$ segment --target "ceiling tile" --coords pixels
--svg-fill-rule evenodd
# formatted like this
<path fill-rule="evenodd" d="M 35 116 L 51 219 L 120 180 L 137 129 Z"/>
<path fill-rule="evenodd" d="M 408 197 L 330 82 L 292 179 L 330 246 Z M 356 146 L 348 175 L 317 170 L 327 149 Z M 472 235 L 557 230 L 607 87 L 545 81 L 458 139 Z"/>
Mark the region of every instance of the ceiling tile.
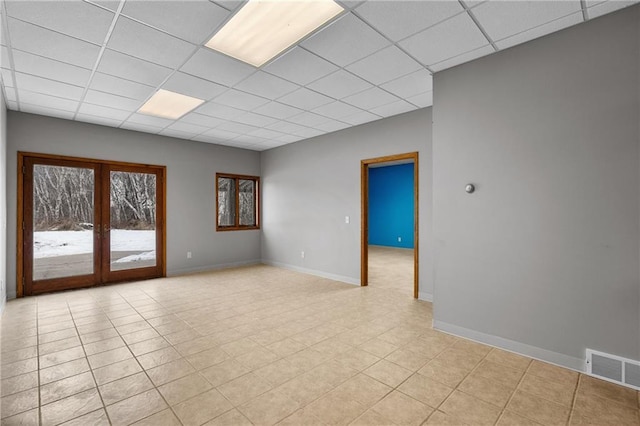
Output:
<path fill-rule="evenodd" d="M 195 141 L 208 143 L 221 144 L 221 140 L 213 136 L 205 135 L 207 134 L 203 134 L 194 137 L 191 140 Z"/>
<path fill-rule="evenodd" d="M 314 128 L 309 128 L 305 127 L 298 130 L 292 131 L 291 133 L 297 136 L 300 136 L 305 138 L 309 138 L 313 137 L 318 136 L 324 133 L 325 132 Z"/>
<path fill-rule="evenodd" d="M 243 135 L 258 129 L 258 127 L 235 122 L 231 121 L 228 121 L 216 127 L 216 129 L 235 133 L 239 135 Z"/>
<path fill-rule="evenodd" d="M 153 94 L 155 90 L 155 88 L 141 84 L 109 75 L 96 72 L 94 75 L 90 85 L 90 88 L 104 92 L 106 92 L 138 100 L 145 100 Z"/>
<path fill-rule="evenodd" d="M 245 149 L 251 149 L 255 145 L 265 141 L 265 139 L 247 135 L 242 135 L 237 137 L 230 141 L 229 146 L 232 146 Z"/>
<path fill-rule="evenodd" d="M 66 111 L 74 113 L 78 106 L 79 102 L 75 100 L 66 99 L 29 91 L 25 90 L 20 90 L 20 98 L 21 104 L 26 103 L 34 105 L 39 105 L 44 108 L 49 108 Z"/>
<path fill-rule="evenodd" d="M 348 13 L 339 19 L 302 43 L 303 47 L 340 66 L 345 66 L 367 56 L 385 47 L 390 44 L 386 39 L 351 13 Z"/>
<path fill-rule="evenodd" d="M 268 129 L 288 134 L 295 134 L 303 132 L 306 127 L 284 121 L 280 121 L 269 126 L 267 126 Z"/>
<path fill-rule="evenodd" d="M 181 65 L 195 50 L 195 46 L 191 44 L 146 26 L 124 17 L 120 17 L 117 22 L 109 41 L 108 48 L 151 62 L 171 68 L 175 68 Z"/>
<path fill-rule="evenodd" d="M 119 127 L 123 120 L 117 120 L 104 117 L 95 116 L 86 114 L 77 114 L 75 118 L 76 120 L 84 122 L 106 126 L 115 127 Z"/>
<path fill-rule="evenodd" d="M 397 97 L 376 87 L 375 87 L 351 96 L 344 99 L 343 101 L 365 110 L 369 110 L 376 107 L 397 101 Z"/>
<path fill-rule="evenodd" d="M 523 43 L 570 26 L 580 23 L 584 21 L 582 12 L 578 12 L 573 14 L 536 27 L 496 42 L 496 45 L 501 49 L 505 49 L 512 46 Z"/>
<path fill-rule="evenodd" d="M 206 115 L 200 114 L 193 112 L 191 112 L 180 118 L 179 122 L 183 122 L 189 124 L 193 124 L 204 127 L 211 128 L 223 123 L 224 120 Z"/>
<path fill-rule="evenodd" d="M 175 72 L 163 86 L 163 88 L 174 92 L 201 99 L 209 100 L 227 90 L 227 87 L 196 77 L 180 72 Z"/>
<path fill-rule="evenodd" d="M 405 99 L 409 102 L 421 108 L 428 107 L 433 105 L 433 93 L 434 92 L 430 91 Z"/>
<path fill-rule="evenodd" d="M 94 66 L 101 47 L 86 42 L 26 23 L 14 19 L 8 18 L 8 24 L 13 48 L 32 53 L 52 59 L 90 69 Z"/>
<path fill-rule="evenodd" d="M 284 134 L 279 132 L 278 132 L 267 129 L 262 128 L 260 129 L 259 129 L 249 133 L 250 136 L 254 136 L 259 138 L 270 139 L 275 139 L 282 136 Z"/>
<path fill-rule="evenodd" d="M 84 103 L 79 107 L 78 113 L 96 116 L 122 121 L 126 119 L 132 113 L 130 112 L 101 106 Z"/>
<path fill-rule="evenodd" d="M 579 1 L 500 1 L 496 2 L 490 1 L 473 8 L 473 13 L 479 22 L 494 42 L 570 14 L 581 11 L 581 5 Z"/>
<path fill-rule="evenodd" d="M 323 59 L 299 47 L 296 47 L 287 53 L 265 67 L 264 70 L 270 73 L 281 77 L 290 81 L 301 85 L 305 85 L 339 69 L 338 67 Z"/>
<path fill-rule="evenodd" d="M 142 101 L 132 99 L 98 91 L 92 90 L 88 90 L 83 101 L 93 104 L 129 111 L 135 111 L 142 105 Z"/>
<path fill-rule="evenodd" d="M 286 144 L 287 143 L 292 143 L 300 140 L 304 138 L 298 136 L 286 134 L 284 134 L 276 139 L 279 141 Z"/>
<path fill-rule="evenodd" d="M 127 122 L 132 123 L 143 124 L 141 125 L 163 128 L 171 124 L 175 121 L 168 119 L 162 118 L 139 113 L 135 113 L 128 118 Z"/>
<path fill-rule="evenodd" d="M 118 0 L 84 0 L 90 3 L 95 4 L 107 9 L 111 10 L 115 12 L 118 8 L 120 1 Z"/>
<path fill-rule="evenodd" d="M 77 1 L 63 1 L 47 2 L 45 8 L 42 1 L 6 1 L 7 15 L 61 33 L 97 44 L 103 44 L 114 15 L 113 13 L 85 2 Z"/>
<path fill-rule="evenodd" d="M 60 110 L 57 109 L 44 107 L 38 104 L 32 104 L 21 102 L 21 111 L 27 113 L 42 115 L 52 117 L 65 119 L 69 120 L 73 119 L 74 113 L 72 112 Z"/>
<path fill-rule="evenodd" d="M 310 112 L 304 112 L 304 113 L 294 116 L 288 118 L 287 121 L 295 123 L 301 125 L 310 127 L 314 127 L 319 124 L 328 121 L 326 117 L 321 115 Z"/>
<path fill-rule="evenodd" d="M 233 132 L 227 131 L 220 129 L 216 128 L 208 131 L 203 134 L 193 139 L 197 140 L 201 140 L 201 137 L 205 138 L 209 138 L 211 141 L 211 138 L 215 138 L 218 140 L 229 140 L 239 136 L 239 134 Z"/>
<path fill-rule="evenodd" d="M 399 114 L 417 109 L 415 106 L 403 100 L 398 101 L 394 102 L 372 109 L 371 112 L 379 116 L 387 117 Z M 348 118 L 344 121 L 350 122 Z"/>
<path fill-rule="evenodd" d="M 190 133 L 194 135 L 194 136 L 203 133 L 209 129 L 208 127 L 187 123 L 181 120 L 172 124 L 166 128 L 167 130 L 176 131 L 184 133 Z"/>
<path fill-rule="evenodd" d="M 422 65 L 415 61 L 408 55 L 395 46 L 390 46 L 382 50 L 347 67 L 346 69 L 354 73 L 373 84 L 378 85 L 418 70 L 423 68 Z"/>
<path fill-rule="evenodd" d="M 155 134 L 159 133 L 163 129 L 160 127 L 155 127 L 133 122 L 129 122 L 127 121 L 121 125 L 121 128 L 129 130 L 137 131 L 146 133 Z"/>
<path fill-rule="evenodd" d="M 332 97 L 336 99 L 340 99 L 372 87 L 371 84 L 352 74 L 343 70 L 339 70 L 308 85 L 309 88 Z"/>
<path fill-rule="evenodd" d="M 202 48 L 197 51 L 195 55 L 189 59 L 181 69 L 181 71 L 218 83 L 228 86 L 232 86 L 242 80 L 255 71 L 255 68 L 222 54 L 213 51 L 207 48 Z"/>
<path fill-rule="evenodd" d="M 98 71 L 118 77 L 124 78 L 148 85 L 156 87 L 169 76 L 171 70 L 162 66 L 138 59 L 121 53 L 106 49 L 104 52 L 98 67 Z"/>
<path fill-rule="evenodd" d="M 630 6 L 630 5 L 638 3 L 638 0 L 633 1 L 615 0 L 609 0 L 604 2 L 594 1 L 587 1 L 588 11 L 588 15 L 590 19 L 592 19 L 617 10 Z"/>
<path fill-rule="evenodd" d="M 6 87 L 13 87 L 16 85 L 15 84 L 13 80 L 13 76 L 11 70 L 5 69 L 1 69 L 2 82 L 5 88 Z"/>
<path fill-rule="evenodd" d="M 287 143 L 275 140 L 268 140 L 264 142 L 263 142 L 258 145 L 257 145 L 253 148 L 258 151 L 262 151 L 274 148 L 285 145 Z"/>
<path fill-rule="evenodd" d="M 338 101 L 336 101 L 331 103 L 321 106 L 313 110 L 314 113 L 322 115 L 329 118 L 337 119 L 362 112 L 360 109 L 348 104 Z"/>
<path fill-rule="evenodd" d="M 327 132 L 332 132 L 344 129 L 348 127 L 351 127 L 351 125 L 337 120 L 330 120 L 319 125 L 313 126 L 317 129 Z"/>
<path fill-rule="evenodd" d="M 449 18 L 465 9 L 456 1 L 405 1 L 400 8 L 397 1 L 368 1 L 355 9 L 356 13 L 379 30 L 393 41 L 398 41 Z"/>
<path fill-rule="evenodd" d="M 254 109 L 269 102 L 269 100 L 264 98 L 240 91 L 235 89 L 231 89 L 226 92 L 218 96 L 214 99 L 215 103 L 229 106 L 247 111 L 249 111 Z"/>
<path fill-rule="evenodd" d="M 241 123 L 259 127 L 263 127 L 272 124 L 277 121 L 277 119 L 258 114 L 252 113 L 253 112 L 248 112 L 235 118 L 234 121 Z"/>
<path fill-rule="evenodd" d="M 238 84 L 235 88 L 243 91 L 271 99 L 276 99 L 299 88 L 298 85 L 261 71 L 258 72 L 250 76 Z"/>
<path fill-rule="evenodd" d="M 254 112 L 263 115 L 279 119 L 284 119 L 301 113 L 302 110 L 295 108 L 291 106 L 282 104 L 274 101 L 259 107 L 254 110 Z"/>
<path fill-rule="evenodd" d="M 43 78 L 16 72 L 15 74 L 18 90 L 28 90 L 34 92 L 56 96 L 62 98 L 77 100 L 80 100 L 83 92 L 83 88 Z"/>
<path fill-rule="evenodd" d="M 14 49 L 13 54 L 15 69 L 17 71 L 37 76 L 80 86 L 86 86 L 91 74 L 90 70 L 31 54 Z"/>
<path fill-rule="evenodd" d="M 442 23 L 436 25 L 405 40 L 400 43 L 402 47 L 425 65 L 430 65 L 461 54 L 478 48 L 489 43 L 470 17 L 465 12 Z"/>
<path fill-rule="evenodd" d="M 305 88 L 301 88 L 279 99 L 278 101 L 305 110 L 309 110 L 333 101 L 332 99 L 321 94 L 317 93 Z"/>
<path fill-rule="evenodd" d="M 381 116 L 365 111 L 361 111 L 355 114 L 345 117 L 341 120 L 348 123 L 352 125 L 357 125 L 381 119 Z"/>
<path fill-rule="evenodd" d="M 15 102 L 17 100 L 16 93 L 15 89 L 11 87 L 5 87 L 5 93 L 6 95 L 5 100 L 9 102 L 9 101 L 13 101 Z"/>
<path fill-rule="evenodd" d="M 158 28 L 192 43 L 201 44 L 205 42 L 216 28 L 229 16 L 229 11 L 220 6 L 208 1 L 129 1 L 125 3 L 122 13 Z"/>
<path fill-rule="evenodd" d="M 197 113 L 208 115 L 219 118 L 227 120 L 231 120 L 245 113 L 245 111 L 212 102 L 208 102 L 196 109 Z"/>
<path fill-rule="evenodd" d="M 382 88 L 402 98 L 409 97 L 423 92 L 432 90 L 432 76 L 427 70 L 423 69 L 384 84 L 380 86 Z"/>
<path fill-rule="evenodd" d="M 196 134 L 185 132 L 183 132 L 167 128 L 158 133 L 161 134 L 159 135 L 175 138 L 187 140 L 189 140 L 198 135 Z"/>
<path fill-rule="evenodd" d="M 11 68 L 10 67 L 10 62 L 8 48 L 5 46 L 0 46 L 0 54 L 1 52 L 0 61 L 0 67 L 7 69 Z M 0 34 L 2 33 L 1 31 Z"/>
<path fill-rule="evenodd" d="M 494 47 L 487 45 L 469 52 L 464 53 L 455 57 L 451 58 L 445 60 L 431 65 L 431 69 L 436 72 L 473 60 L 490 54 L 495 53 Z"/>

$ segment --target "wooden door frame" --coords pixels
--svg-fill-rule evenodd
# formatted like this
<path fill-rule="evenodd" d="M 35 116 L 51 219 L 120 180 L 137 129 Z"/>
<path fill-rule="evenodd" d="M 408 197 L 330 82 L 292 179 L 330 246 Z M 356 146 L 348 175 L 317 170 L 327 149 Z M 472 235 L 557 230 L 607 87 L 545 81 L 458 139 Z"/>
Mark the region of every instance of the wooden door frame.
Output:
<path fill-rule="evenodd" d="M 105 160 L 82 157 L 76 157 L 17 151 L 17 187 L 16 238 L 16 296 L 21 297 L 25 296 L 24 282 L 25 278 L 23 246 L 24 242 L 24 213 L 25 201 L 24 197 L 26 168 L 25 159 L 30 157 L 47 161 L 66 161 L 90 163 L 124 168 L 131 167 L 144 167 L 158 171 L 161 182 L 157 187 L 158 193 L 162 195 L 161 199 L 157 201 L 157 208 L 161 209 L 162 213 L 159 221 L 156 225 L 161 230 L 161 239 L 162 255 L 158 257 L 160 276 L 166 277 L 166 204 L 166 166 Z M 99 275 L 98 279 L 102 280 L 102 274 L 98 271 Z M 101 188 L 96 187 L 96 191 L 100 192 Z"/>
<path fill-rule="evenodd" d="M 368 257 L 369 205 L 368 189 L 369 191 L 369 169 L 371 165 L 376 165 L 384 163 L 392 163 L 400 161 L 412 160 L 414 165 L 413 185 L 414 199 L 414 287 L 413 295 L 416 300 L 419 296 L 419 173 L 418 152 L 408 152 L 410 153 L 399 154 L 361 160 L 361 286 L 368 286 Z"/>

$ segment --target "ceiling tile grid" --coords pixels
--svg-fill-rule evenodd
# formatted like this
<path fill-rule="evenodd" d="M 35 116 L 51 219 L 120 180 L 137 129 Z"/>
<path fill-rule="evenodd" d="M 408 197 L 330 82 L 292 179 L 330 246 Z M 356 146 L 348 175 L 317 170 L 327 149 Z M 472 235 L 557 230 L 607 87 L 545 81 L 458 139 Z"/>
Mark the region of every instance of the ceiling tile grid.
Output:
<path fill-rule="evenodd" d="M 432 105 L 432 74 L 611 12 L 640 1 L 568 0 L 530 1 L 410 1 L 400 0 L 338 1 L 346 10 L 331 22 L 298 42 L 278 57 L 257 68 L 203 46 L 247 0 L 150 0 L 95 0 L 41 1 L 1 0 L 0 77 L 8 108 L 32 113 L 203 142 L 221 144 L 260 151 Z M 136 112 L 159 88 L 204 100 L 203 104 L 178 119 L 170 120 Z"/>

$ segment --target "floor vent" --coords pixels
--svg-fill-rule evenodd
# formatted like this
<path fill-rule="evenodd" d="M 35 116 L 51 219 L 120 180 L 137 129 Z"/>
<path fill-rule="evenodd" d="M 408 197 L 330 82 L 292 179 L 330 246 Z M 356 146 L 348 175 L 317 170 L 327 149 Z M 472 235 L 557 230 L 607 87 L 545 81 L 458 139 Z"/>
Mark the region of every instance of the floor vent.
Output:
<path fill-rule="evenodd" d="M 587 374 L 615 383 L 623 385 L 640 391 L 640 361 L 633 360 L 605 353 L 587 349 L 586 352 L 587 357 L 586 361 L 587 369 Z"/>

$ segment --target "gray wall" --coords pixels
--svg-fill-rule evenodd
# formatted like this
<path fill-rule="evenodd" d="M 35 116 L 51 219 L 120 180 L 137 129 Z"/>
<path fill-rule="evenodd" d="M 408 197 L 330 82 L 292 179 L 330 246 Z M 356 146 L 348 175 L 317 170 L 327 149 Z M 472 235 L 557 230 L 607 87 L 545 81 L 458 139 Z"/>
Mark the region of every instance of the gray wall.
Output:
<path fill-rule="evenodd" d="M 7 297 L 6 284 L 7 273 L 6 268 L 7 264 L 6 257 L 7 240 L 6 236 L 7 230 L 7 204 L 6 196 L 7 186 L 6 159 L 7 151 L 6 130 L 7 126 L 6 113 L 6 109 L 3 92 L 0 89 L 0 313 L 3 311 Z"/>
<path fill-rule="evenodd" d="M 420 291 L 424 298 L 430 298 L 432 291 L 432 232 L 431 221 L 432 199 L 429 189 L 432 185 L 431 165 L 431 109 L 428 108 L 378 121 L 263 152 L 262 157 L 263 230 L 262 237 L 262 255 L 265 262 L 302 270 L 355 283 L 360 282 L 360 161 L 364 159 L 415 151 L 419 151 L 420 243 Z M 350 224 L 345 224 L 345 216 L 350 216 Z M 304 249 L 305 259 L 300 257 Z"/>
<path fill-rule="evenodd" d="M 640 8 L 634 7 L 434 75 L 434 163 L 435 295 L 434 317 L 436 327 L 580 369 L 586 347 L 634 359 L 640 359 L 639 191 L 639 38 Z M 478 191 L 468 196 L 463 189 L 467 182 L 477 183 Z"/>
<path fill-rule="evenodd" d="M 15 297 L 16 181 L 17 151 L 22 151 L 161 165 L 167 166 L 167 269 L 168 275 L 239 263 L 258 262 L 260 258 L 260 230 L 224 232 L 215 232 L 215 172 L 223 172 L 256 175 L 260 173 L 260 156 L 257 152 L 202 143 L 40 116 L 8 111 L 8 155 L 7 159 L 8 193 L 8 233 L 7 260 L 8 296 Z M 186 259 L 186 251 L 192 251 L 193 259 Z"/>

